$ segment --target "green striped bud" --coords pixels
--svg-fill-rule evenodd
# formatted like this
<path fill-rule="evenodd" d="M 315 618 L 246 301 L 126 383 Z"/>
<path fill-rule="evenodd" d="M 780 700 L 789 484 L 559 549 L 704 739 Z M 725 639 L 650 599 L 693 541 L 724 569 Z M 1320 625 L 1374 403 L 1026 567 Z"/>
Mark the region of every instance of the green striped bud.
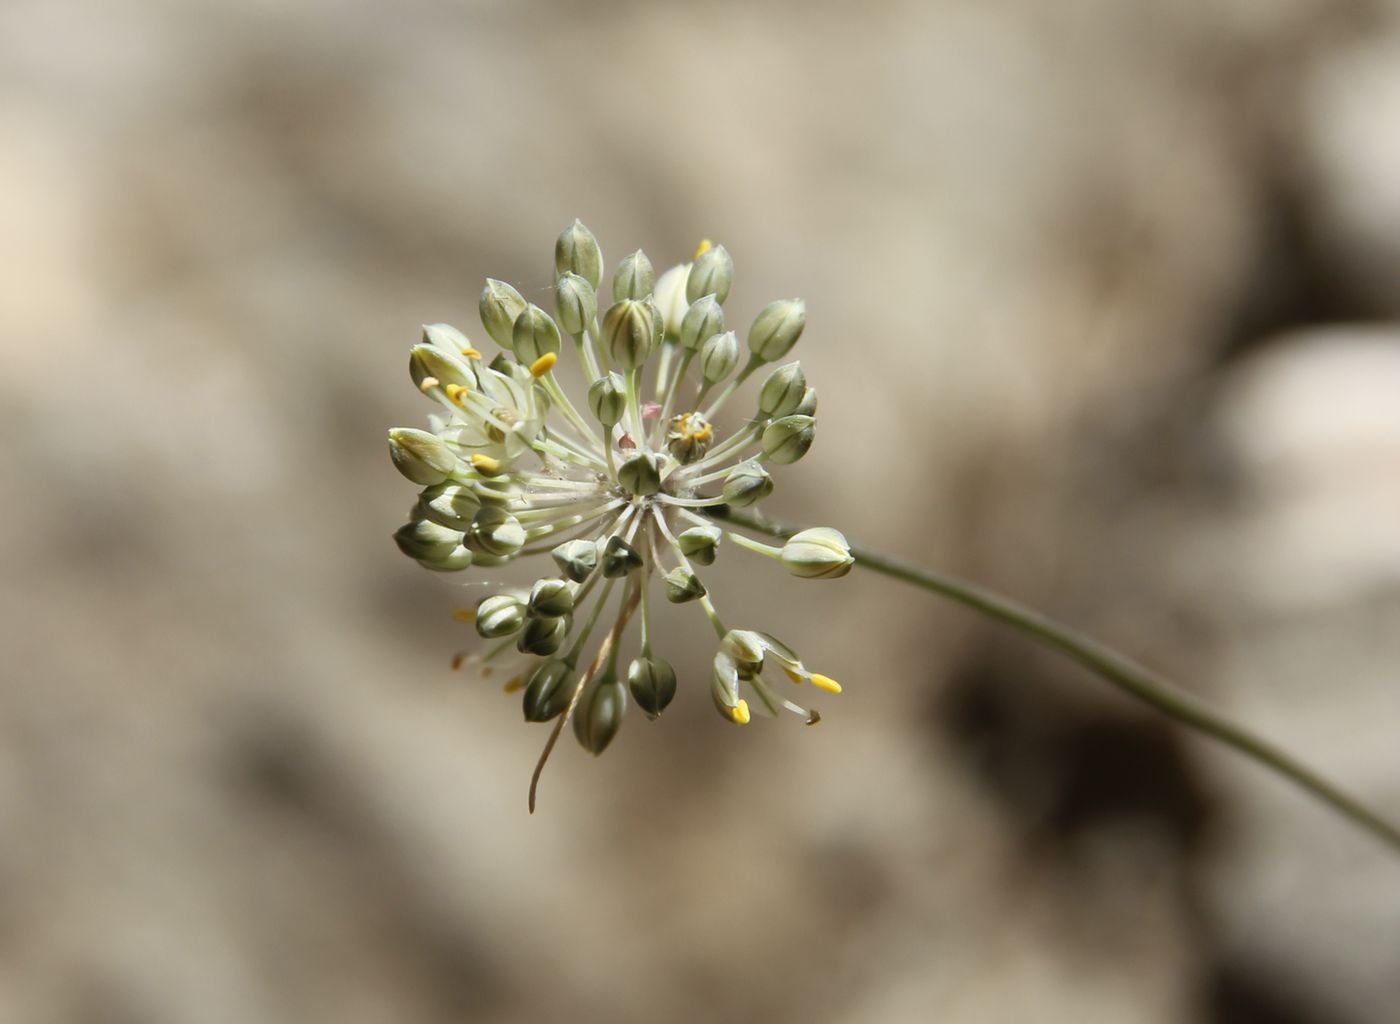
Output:
<path fill-rule="evenodd" d="M 618 483 L 627 491 L 639 497 L 644 497 L 657 493 L 661 485 L 660 470 L 656 454 L 649 452 L 642 452 L 632 456 L 619 466 L 617 472 Z"/>
<path fill-rule="evenodd" d="M 759 411 L 764 417 L 777 418 L 789 415 L 795 411 L 802 400 L 807 388 L 805 376 L 799 362 L 795 361 L 784 365 L 773 371 L 762 385 L 759 398 Z"/>
<path fill-rule="evenodd" d="M 555 249 L 556 274 L 561 276 L 567 272 L 581 276 L 596 290 L 601 282 L 603 270 L 603 259 L 599 245 L 594 235 L 578 219 L 557 238 Z"/>
<path fill-rule="evenodd" d="M 420 495 L 417 510 L 422 517 L 445 527 L 465 533 L 470 528 L 474 517 L 481 507 L 481 499 L 472 487 L 456 484 L 441 484 L 424 490 Z"/>
<path fill-rule="evenodd" d="M 583 276 L 569 272 L 561 276 L 555 285 L 556 309 L 560 325 L 565 332 L 575 337 L 582 336 L 591 326 L 597 314 L 597 295 L 592 285 Z"/>
<path fill-rule="evenodd" d="M 639 249 L 621 261 L 613 279 L 613 296 L 615 301 L 619 302 L 625 299 L 641 300 L 649 297 L 654 293 L 656 280 L 652 263 L 642 250 Z"/>
<path fill-rule="evenodd" d="M 605 312 L 601 330 L 601 341 L 615 366 L 628 371 L 642 365 L 654 350 L 658 341 L 655 308 L 648 302 L 624 299 L 616 303 Z"/>
<path fill-rule="evenodd" d="M 591 573 L 598 563 L 598 550 L 595 542 L 583 539 L 575 539 L 560 544 L 551 551 L 551 556 L 559 567 L 562 574 L 575 582 L 583 582 Z"/>
<path fill-rule="evenodd" d="M 575 594 L 573 585 L 562 579 L 547 578 L 536 581 L 531 590 L 527 604 L 528 614 L 533 617 L 556 618 L 567 614 L 573 611 Z"/>
<path fill-rule="evenodd" d="M 619 374 L 613 372 L 594 381 L 588 389 L 588 402 L 591 410 L 602 426 L 610 429 L 622 420 L 626 405 L 626 383 Z"/>
<path fill-rule="evenodd" d="M 618 731 L 627 705 L 626 689 L 611 671 L 607 671 L 587 685 L 581 697 L 573 719 L 574 734 L 581 746 L 596 756 L 604 751 Z"/>
<path fill-rule="evenodd" d="M 556 717 L 566 709 L 572 694 L 566 683 L 571 673 L 571 667 L 562 660 L 552 659 L 539 665 L 530 676 L 525 688 L 523 698 L 523 712 L 527 722 L 546 722 Z"/>
<path fill-rule="evenodd" d="M 804 529 L 788 539 L 782 548 L 780 560 L 789 573 L 800 578 L 823 579 L 836 578 L 846 575 L 855 561 L 846 538 L 837 530 L 825 527 Z"/>
<path fill-rule="evenodd" d="M 752 461 L 746 461 L 735 467 L 725 478 L 722 490 L 726 502 L 737 507 L 749 506 L 767 497 L 773 490 L 772 477 L 763 467 Z"/>
<path fill-rule="evenodd" d="M 399 528 L 393 535 L 396 544 L 403 554 L 413 559 L 422 561 L 440 559 L 452 553 L 463 540 L 461 533 L 424 519 L 416 519 Z"/>
<path fill-rule="evenodd" d="M 518 291 L 509 284 L 493 279 L 488 279 L 479 301 L 479 310 L 482 323 L 490 337 L 503 349 L 513 350 L 513 333 L 515 322 L 526 309 L 527 303 Z"/>
<path fill-rule="evenodd" d="M 810 416 L 791 415 L 773 421 L 764 430 L 762 436 L 762 448 L 765 458 L 779 464 L 790 464 L 802 458 L 810 448 L 815 436 L 815 418 Z"/>
<path fill-rule="evenodd" d="M 619 536 L 613 535 L 605 544 L 601 560 L 603 574 L 605 578 L 620 578 L 640 569 L 644 561 L 636 550 Z"/>
<path fill-rule="evenodd" d="M 666 597 L 669 602 L 678 604 L 696 600 L 706 595 L 707 591 L 703 584 L 693 572 L 683 567 L 678 567 L 663 574 Z"/>
<path fill-rule="evenodd" d="M 487 555 L 508 557 L 517 553 L 526 541 L 525 531 L 517 519 L 499 507 L 487 505 L 481 508 L 473 518 L 466 542 L 469 547 Z"/>
<path fill-rule="evenodd" d="M 414 428 L 396 428 L 389 431 L 388 437 L 392 462 L 398 471 L 413 483 L 421 485 L 434 485 L 442 483 L 458 469 L 458 459 L 454 451 L 436 435 Z"/>
<path fill-rule="evenodd" d="M 732 259 L 723 245 L 715 245 L 699 255 L 693 263 L 687 283 L 686 293 L 687 301 L 694 303 L 703 296 L 713 294 L 721 305 L 729 295 L 734 269 Z"/>
<path fill-rule="evenodd" d="M 708 294 L 693 303 L 686 312 L 680 326 L 679 337 L 681 346 L 688 351 L 699 351 L 702 345 L 710 338 L 723 332 L 725 328 L 723 308 L 713 294 Z"/>
<path fill-rule="evenodd" d="M 528 617 L 517 641 L 517 648 L 521 653 L 542 656 L 549 656 L 557 653 L 567 637 L 570 626 L 569 617 Z"/>
<path fill-rule="evenodd" d="M 800 337 L 805 326 L 806 311 L 804 302 L 799 299 L 773 301 L 758 314 L 748 334 L 748 346 L 755 356 L 765 362 L 771 362 L 781 358 L 792 348 Z"/>
<path fill-rule="evenodd" d="M 739 358 L 739 346 L 736 335 L 732 330 L 710 337 L 701 347 L 699 360 L 702 376 L 706 383 L 713 385 L 729 376 L 737 366 Z"/>
<path fill-rule="evenodd" d="M 715 560 L 718 546 L 722 537 L 722 530 L 715 526 L 707 525 L 692 527 L 680 533 L 677 538 L 679 549 L 690 559 L 702 565 L 711 565 Z"/>
<path fill-rule="evenodd" d="M 547 354 L 558 354 L 561 346 L 560 332 L 553 320 L 542 308 L 530 303 L 513 324 L 512 348 L 516 356 L 524 365 L 529 366 Z"/>
<path fill-rule="evenodd" d="M 523 602 L 516 596 L 509 594 L 496 594 L 483 599 L 477 606 L 475 624 L 478 633 L 486 640 L 508 636 L 521 628 L 525 621 L 525 611 Z"/>
<path fill-rule="evenodd" d="M 677 683 L 675 671 L 667 661 L 658 657 L 647 656 L 634 659 L 630 664 L 627 675 L 629 688 L 634 699 L 650 719 L 656 719 L 669 704 L 675 695 Z"/>

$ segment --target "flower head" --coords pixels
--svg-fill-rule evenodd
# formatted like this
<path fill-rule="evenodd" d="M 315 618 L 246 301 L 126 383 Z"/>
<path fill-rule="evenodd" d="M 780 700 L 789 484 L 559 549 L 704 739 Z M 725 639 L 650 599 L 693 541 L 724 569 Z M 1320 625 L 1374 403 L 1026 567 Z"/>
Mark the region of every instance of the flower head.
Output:
<path fill-rule="evenodd" d="M 731 531 L 721 514 L 726 506 L 753 506 L 775 486 L 765 464 L 783 465 L 801 459 L 815 439 L 816 396 L 796 361 L 770 371 L 748 416 L 725 430 L 721 414 L 751 375 L 790 352 L 806 324 L 802 300 L 781 300 L 764 307 L 745 337 L 746 359 L 735 331 L 726 330 L 723 305 L 733 280 L 733 262 L 725 248 L 703 242 L 694 259 L 657 275 L 640 249 L 622 260 L 612 280 L 613 303 L 599 307 L 604 262 L 595 236 L 577 221 L 560 236 L 555 249 L 557 320 L 506 283 L 489 279 L 479 301 L 482 325 L 502 351 L 489 361 L 462 333 L 446 324 L 429 325 L 410 355 L 410 374 L 417 388 L 438 406 L 428 429 L 399 428 L 389 432 L 393 464 L 423 491 L 395 540 L 403 553 L 436 572 L 488 568 L 539 555 L 543 575 L 528 588 L 501 588 L 464 615 L 492 645 L 477 657 L 486 665 L 517 654 L 530 659 L 511 683 L 522 690 L 527 721 L 558 721 L 545 755 L 567 720 L 584 748 L 599 754 L 617 733 L 630 696 L 652 719 L 662 713 L 676 692 L 677 673 L 655 650 L 649 603 L 657 592 L 673 603 L 694 603 L 719 636 L 710 689 L 722 717 L 739 725 L 750 721 L 750 696 L 769 713 L 790 710 L 815 723 L 818 714 L 782 695 L 783 679 L 837 693 L 835 681 L 808 670 L 794 651 L 766 633 L 727 628 L 698 570 L 713 563 L 724 540 L 766 556 L 803 579 L 844 576 L 853 561 L 844 537 L 834 530 L 816 527 L 777 548 Z M 576 405 L 555 376 L 567 335 L 588 381 L 586 401 Z M 635 656 L 622 665 L 624 635 L 635 618 L 640 634 Z"/>

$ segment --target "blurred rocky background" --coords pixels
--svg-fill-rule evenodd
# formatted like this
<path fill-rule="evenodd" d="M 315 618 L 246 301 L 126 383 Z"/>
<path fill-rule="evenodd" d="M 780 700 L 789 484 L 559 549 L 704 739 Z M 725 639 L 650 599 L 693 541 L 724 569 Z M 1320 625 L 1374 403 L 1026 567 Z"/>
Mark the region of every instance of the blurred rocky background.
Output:
<path fill-rule="evenodd" d="M 423 417 L 403 364 L 421 323 L 445 319 L 477 335 L 476 296 L 487 274 L 546 297 L 554 235 L 578 215 L 615 259 L 640 244 L 662 268 L 711 236 L 735 254 L 734 319 L 791 293 L 810 303 L 802 357 L 824 400 L 817 448 L 780 478 L 771 509 L 1001 588 L 1138 655 L 1400 817 L 1400 4 L 1383 0 L 1146 0 L 543 4 L 7 0 L 0 8 L 0 518 L 0 1021 L 21 1024 L 544 1021 L 1393 1022 L 1400 1001 L 1400 864 L 1375 843 L 1258 769 L 1170 726 L 1008 632 L 874 575 L 811 585 L 730 557 L 711 585 L 729 618 L 785 636 L 847 688 L 816 729 L 762 721 L 741 732 L 716 719 L 705 691 L 707 629 L 678 613 L 665 626 L 683 692 L 658 723 L 633 715 L 602 759 L 561 744 L 531 818 L 525 788 L 545 730 L 521 724 L 517 700 L 447 664 L 473 634 L 449 616 L 464 592 L 402 559 L 389 540 L 412 497 L 387 460 L 384 429 Z"/>

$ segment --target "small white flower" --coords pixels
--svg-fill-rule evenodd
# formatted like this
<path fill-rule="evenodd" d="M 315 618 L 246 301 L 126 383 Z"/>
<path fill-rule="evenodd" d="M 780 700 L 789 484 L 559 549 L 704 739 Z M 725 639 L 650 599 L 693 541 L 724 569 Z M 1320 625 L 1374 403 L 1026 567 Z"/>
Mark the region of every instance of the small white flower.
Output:
<path fill-rule="evenodd" d="M 477 658 L 487 666 L 513 650 L 539 659 L 512 681 L 523 693 L 528 721 L 575 718 L 575 733 L 586 749 L 599 754 L 615 734 L 627 702 L 623 675 L 648 716 L 660 715 L 674 694 L 676 674 L 657 654 L 648 602 L 658 589 L 673 603 L 694 603 L 723 641 L 714 664 L 712 694 L 725 719 L 744 725 L 751 718 L 744 688 L 768 711 L 790 710 L 814 723 L 817 714 L 781 696 L 762 676 L 765 664 L 793 681 L 839 693 L 836 682 L 807 670 L 794 652 L 766 634 L 727 628 L 696 569 L 713 563 L 722 538 L 780 562 L 799 577 L 828 578 L 844 574 L 852 562 L 843 537 L 833 529 L 808 529 L 780 549 L 732 532 L 712 512 L 727 504 L 753 505 L 771 492 L 773 481 L 763 463 L 789 463 L 804 455 L 815 433 L 815 396 L 796 362 L 772 371 L 755 409 L 726 435 L 718 419 L 741 385 L 765 364 L 787 353 L 805 326 L 805 307 L 796 299 L 766 306 L 749 334 L 746 360 L 734 333 L 725 331 L 721 304 L 729 293 L 734 264 L 723 247 L 703 242 L 694 262 L 672 267 L 652 283 L 651 264 L 640 250 L 625 259 L 614 277 L 615 304 L 598 309 L 602 256 L 593 234 L 577 221 L 561 235 L 555 251 L 559 310 L 567 332 L 508 284 L 489 280 L 479 306 L 486 331 L 504 350 L 487 364 L 462 332 L 443 324 L 427 326 L 409 361 L 413 381 L 438 407 L 429 432 L 404 428 L 389 433 L 394 464 L 412 481 L 426 487 L 396 540 L 403 552 L 436 572 L 495 566 L 540 554 L 544 574 L 531 588 L 502 590 L 465 615 L 493 645 Z M 565 336 L 571 338 L 589 384 L 587 401 L 576 405 L 553 374 Z M 640 623 L 639 654 L 619 671 L 623 635 L 634 616 Z"/>

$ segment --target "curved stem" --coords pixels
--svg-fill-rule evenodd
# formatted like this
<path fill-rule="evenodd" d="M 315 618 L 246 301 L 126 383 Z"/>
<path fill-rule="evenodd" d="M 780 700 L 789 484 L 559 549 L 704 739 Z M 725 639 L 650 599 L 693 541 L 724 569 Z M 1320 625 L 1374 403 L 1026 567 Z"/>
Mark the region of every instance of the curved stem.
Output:
<path fill-rule="evenodd" d="M 1085 666 L 1115 687 L 1176 721 L 1218 741 L 1283 776 L 1400 854 L 1400 829 L 1271 742 L 1234 723 L 1160 675 L 1112 649 L 1020 603 L 982 587 L 863 548 L 851 546 L 857 565 L 951 599 L 1012 627 Z M 710 514 L 766 535 L 787 538 L 803 527 L 772 521 L 741 509 L 711 510 Z"/>

